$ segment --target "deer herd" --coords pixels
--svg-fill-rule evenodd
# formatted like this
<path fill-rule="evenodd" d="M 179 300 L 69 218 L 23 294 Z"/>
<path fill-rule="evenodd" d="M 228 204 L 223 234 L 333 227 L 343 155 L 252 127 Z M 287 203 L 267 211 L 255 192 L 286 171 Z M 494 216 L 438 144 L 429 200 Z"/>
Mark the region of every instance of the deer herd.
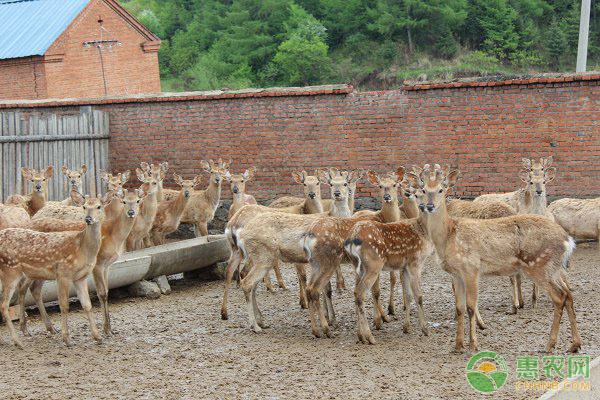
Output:
<path fill-rule="evenodd" d="M 539 287 L 545 290 L 554 304 L 554 315 L 546 351 L 551 352 L 556 344 L 563 309 L 567 310 L 572 336 L 571 353 L 580 350 L 581 339 L 576 320 L 573 296 L 567 277 L 569 259 L 575 247 L 574 239 L 599 239 L 598 199 L 560 199 L 547 206 L 546 185 L 556 177 L 551 156 L 537 160 L 524 158 L 519 176 L 525 185 L 515 192 L 483 195 L 472 201 L 449 199 L 447 194 L 457 182 L 461 172 L 437 164 L 399 168 L 388 174 L 366 173 L 367 181 L 379 189 L 382 209 L 353 211 L 357 183 L 365 174 L 363 170 L 316 169 L 314 176 L 304 171 L 291 173 L 295 181 L 304 187 L 304 197 L 280 197 L 267 206 L 259 205 L 254 197 L 246 193 L 246 185 L 257 171 L 253 167 L 240 174 L 229 173 L 230 162 L 201 161 L 201 168 L 211 175 L 207 189 L 199 191 L 200 175 L 187 180 L 173 173 L 179 191 L 162 188 L 169 164 L 141 164 L 135 175 L 142 185 L 132 190 L 124 187 L 130 178 L 129 170 L 115 175 L 101 172 L 108 189 L 103 197 L 82 196 L 85 165 L 78 170 L 62 169 L 70 189 L 70 196 L 62 202 L 48 202 L 47 188 L 54 168 L 38 171 L 23 167 L 21 176 L 31 182 L 32 190 L 29 195 L 12 195 L 0 209 L 0 279 L 2 286 L 1 311 L 14 344 L 23 347 L 9 316 L 9 305 L 15 291 L 19 294 L 21 332 L 28 336 L 23 298 L 29 289 L 48 331 L 55 332 L 40 296 L 45 280 L 56 280 L 61 314 L 61 331 L 65 344 L 70 345 L 67 321 L 69 287 L 73 283 L 95 340 L 101 342 L 87 287 L 87 275 L 92 274 L 102 309 L 104 334 L 112 334 L 108 306 L 108 274 L 110 265 L 123 253 L 165 243 L 165 236 L 175 231 L 181 222 L 194 225 L 196 236 L 208 235 L 207 224 L 213 219 L 220 202 L 222 181 L 228 181 L 233 197 L 225 233 L 231 252 L 226 271 L 221 317 L 228 320 L 228 294 L 235 274 L 245 296 L 250 329 L 260 333 L 267 325 L 257 302 L 257 285 L 262 281 L 272 291 L 270 271 L 274 271 L 279 287 L 286 288 L 279 263 L 293 263 L 298 277 L 300 307 L 308 309 L 311 331 L 315 337 L 330 336 L 337 326 L 331 280 L 335 272 L 337 290 L 346 288 L 341 268 L 351 268 L 355 277 L 354 297 L 359 342 L 372 344 L 376 342 L 365 313 L 365 294 L 370 289 L 376 330 L 396 314 L 394 292 L 399 277 L 402 291 L 404 332 L 410 333 L 411 302 L 414 298 L 421 333 L 429 335 L 421 285 L 421 274 L 428 258 L 450 274 L 455 298 L 456 337 L 454 351 L 461 352 L 464 344 L 464 315 L 468 314 L 469 352 L 478 350 L 477 329 L 486 327 L 478 309 L 478 294 L 481 275 L 507 276 L 511 279 L 512 314 L 524 306 L 521 284 L 524 275 L 533 281 L 532 307 L 536 307 Z M 386 312 L 380 300 L 380 276 L 383 271 L 389 272 L 390 294 Z M 321 183 L 330 186 L 330 199 L 321 199 Z"/>

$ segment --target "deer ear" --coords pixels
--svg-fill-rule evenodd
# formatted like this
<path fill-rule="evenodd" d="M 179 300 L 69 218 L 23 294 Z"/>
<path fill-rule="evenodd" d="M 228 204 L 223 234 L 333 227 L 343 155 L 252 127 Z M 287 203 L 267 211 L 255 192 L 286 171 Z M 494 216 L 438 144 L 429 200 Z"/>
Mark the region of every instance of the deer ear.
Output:
<path fill-rule="evenodd" d="M 207 161 L 203 160 L 201 160 L 200 163 L 201 167 L 208 172 L 212 171 L 211 170 L 211 166 Z"/>
<path fill-rule="evenodd" d="M 369 170 L 367 173 L 367 177 L 369 182 L 374 185 L 377 186 L 379 186 L 379 178 L 374 171 Z"/>
<path fill-rule="evenodd" d="M 214 169 L 215 169 L 215 164 L 213 160 L 211 159 L 210 158 L 208 162 L 211 170 Z"/>
<path fill-rule="evenodd" d="M 175 173 L 173 175 L 175 183 L 179 185 L 181 185 L 182 181 L 183 181 L 181 177 Z"/>
<path fill-rule="evenodd" d="M 109 204 L 110 204 L 114 197 L 115 193 L 114 191 L 109 191 L 100 199 L 103 206 L 105 207 Z"/>
<path fill-rule="evenodd" d="M 294 171 L 293 173 L 292 171 L 292 176 L 295 182 L 299 184 L 303 184 L 304 182 L 304 176 L 300 173 Z"/>
<path fill-rule="evenodd" d="M 150 169 L 150 167 L 148 163 L 146 162 L 141 162 L 140 165 L 141 169 L 145 171 L 149 171 Z"/>
<path fill-rule="evenodd" d="M 317 169 L 316 172 L 317 173 L 317 177 L 321 183 L 324 183 L 329 184 L 330 178 L 328 171 Z"/>
<path fill-rule="evenodd" d="M 31 170 L 28 168 L 23 167 L 22 169 L 21 167 L 21 172 L 22 176 L 26 179 L 30 179 L 31 177 Z"/>
<path fill-rule="evenodd" d="M 53 176 L 53 168 L 54 170 L 53 166 L 48 166 L 45 172 L 46 179 L 47 178 L 49 178 Z"/>
<path fill-rule="evenodd" d="M 145 182 L 146 180 L 145 174 L 144 173 L 140 168 L 136 168 L 136 173 L 137 179 L 141 182 Z"/>
<path fill-rule="evenodd" d="M 223 169 L 228 170 L 232 162 L 232 160 L 230 159 L 222 163 L 222 167 Z"/>
<path fill-rule="evenodd" d="M 199 175 L 198 175 L 194 177 L 193 181 L 193 185 L 196 186 L 200 184 L 202 179 L 203 178 Z"/>
<path fill-rule="evenodd" d="M 556 168 L 554 167 L 550 167 L 552 168 L 548 168 L 545 172 L 545 177 L 546 183 L 548 183 L 554 180 L 556 175 Z"/>
<path fill-rule="evenodd" d="M 423 182 L 420 177 L 420 176 L 413 172 L 409 172 L 405 174 L 405 176 L 406 180 L 411 187 L 416 188 L 421 188 L 424 186 Z"/>
<path fill-rule="evenodd" d="M 87 165 L 85 164 L 84 163 L 81 167 L 81 174 L 83 174 L 87 173 L 88 169 Z"/>
<path fill-rule="evenodd" d="M 69 168 L 68 170 L 67 166 L 63 165 L 62 169 L 61 170 L 64 175 L 68 175 L 69 173 Z"/>
<path fill-rule="evenodd" d="M 121 176 L 121 180 L 122 184 L 124 184 L 129 180 L 130 174 L 130 170 L 126 170 Z"/>
<path fill-rule="evenodd" d="M 404 167 L 403 166 L 399 166 L 395 172 L 395 173 L 397 180 L 397 182 L 401 182 L 404 179 L 405 173 L 406 172 Z"/>
<path fill-rule="evenodd" d="M 85 199 L 82 194 L 75 190 L 73 190 L 70 192 L 70 196 L 73 203 L 74 204 L 77 206 L 83 206 L 85 202 Z"/>
<path fill-rule="evenodd" d="M 460 175 L 460 171 L 458 170 L 454 170 L 448 174 L 446 179 L 445 180 L 445 186 L 448 188 L 454 187 L 456 184 Z"/>
<path fill-rule="evenodd" d="M 530 179 L 530 174 L 529 170 L 525 169 L 521 169 L 519 172 L 519 176 L 522 181 L 526 183 L 529 183 Z"/>

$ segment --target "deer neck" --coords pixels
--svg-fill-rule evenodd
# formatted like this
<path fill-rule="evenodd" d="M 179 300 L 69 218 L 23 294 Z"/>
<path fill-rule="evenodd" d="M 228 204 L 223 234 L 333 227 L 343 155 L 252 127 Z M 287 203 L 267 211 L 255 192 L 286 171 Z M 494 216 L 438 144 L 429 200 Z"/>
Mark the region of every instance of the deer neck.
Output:
<path fill-rule="evenodd" d="M 307 197 L 305 200 L 304 207 L 306 215 L 307 214 L 311 214 L 322 213 L 323 209 L 322 202 L 320 197 L 316 197 L 313 199 Z M 333 205 L 332 208 L 333 210 Z"/>
<path fill-rule="evenodd" d="M 418 221 L 422 224 L 429 238 L 433 242 L 438 256 L 443 261 L 445 258 L 446 247 L 451 228 L 452 222 L 447 212 L 445 199 L 434 213 L 423 212 L 419 213 Z"/>
<path fill-rule="evenodd" d="M 84 261 L 86 265 L 95 265 L 96 259 L 101 246 L 102 236 L 102 223 L 96 223 L 92 225 L 86 225 L 85 229 L 79 234 L 80 240 L 80 252 L 83 256 Z"/>
<path fill-rule="evenodd" d="M 348 200 L 343 200 L 341 201 L 337 200 L 333 200 L 332 203 L 332 207 L 329 214 L 331 216 L 342 218 L 348 218 L 352 216 L 352 212 L 351 212 L 349 207 Z"/>
<path fill-rule="evenodd" d="M 121 200 L 116 198 L 111 201 L 109 205 L 105 207 L 105 219 L 103 225 L 107 226 L 108 225 L 113 225 L 116 220 L 123 212 L 124 207 Z"/>
<path fill-rule="evenodd" d="M 173 203 L 171 204 L 170 211 L 171 215 L 177 218 L 181 217 L 185 208 L 191 197 L 185 197 L 185 196 L 182 190 L 179 194 Z"/>
<path fill-rule="evenodd" d="M 211 179 L 208 187 L 205 192 L 205 197 L 208 202 L 212 207 L 213 210 L 216 210 L 220 201 L 221 189 L 221 181 L 218 183 L 216 183 Z"/>
<path fill-rule="evenodd" d="M 108 236 L 112 238 L 113 242 L 117 244 L 117 248 L 122 248 L 122 246 L 131 232 L 132 229 L 135 222 L 136 218 L 129 218 L 123 208 L 123 211 L 117 219 L 112 227 L 112 229 Z"/>
<path fill-rule="evenodd" d="M 398 203 L 398 199 L 397 198 L 390 202 L 382 202 L 381 215 L 383 217 L 383 221 L 387 223 L 391 222 L 395 222 L 400 220 L 400 211 Z"/>
<path fill-rule="evenodd" d="M 233 200 L 232 207 L 237 210 L 238 210 L 245 205 L 245 193 L 241 192 L 239 192 L 233 194 Z"/>
<path fill-rule="evenodd" d="M 419 211 L 416 199 L 414 197 L 410 198 L 404 198 L 403 201 L 402 207 L 405 214 L 407 218 L 417 218 L 419 215 Z"/>
<path fill-rule="evenodd" d="M 30 203 L 31 209 L 35 212 L 39 211 L 42 207 L 43 208 L 47 200 L 47 189 L 42 192 L 38 192 L 34 190 L 31 195 L 31 199 Z"/>
<path fill-rule="evenodd" d="M 160 202 L 164 200 L 163 195 L 163 182 L 162 180 L 158 182 L 158 188 L 156 194 L 156 198 L 158 202 Z"/>
<path fill-rule="evenodd" d="M 349 188 L 351 189 L 351 193 L 349 193 L 348 202 L 348 206 L 350 210 L 351 213 L 353 213 L 355 209 L 355 199 L 356 187 L 354 183 L 353 187 Z"/>
<path fill-rule="evenodd" d="M 149 193 L 143 201 L 143 203 L 141 207 L 140 216 L 142 218 L 147 222 L 154 220 L 158 207 L 158 198 L 159 196 L 158 191 L 154 193 Z"/>

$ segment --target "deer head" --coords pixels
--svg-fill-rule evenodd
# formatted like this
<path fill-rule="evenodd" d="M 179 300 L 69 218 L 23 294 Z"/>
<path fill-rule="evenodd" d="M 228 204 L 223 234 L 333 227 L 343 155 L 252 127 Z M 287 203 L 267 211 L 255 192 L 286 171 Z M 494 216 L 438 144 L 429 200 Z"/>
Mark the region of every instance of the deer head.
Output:
<path fill-rule="evenodd" d="M 352 197 L 356 192 L 356 190 L 357 182 L 364 176 L 365 172 L 362 168 L 361 168 L 351 171 L 342 171 L 341 174 L 345 179 L 347 179 L 349 174 L 352 173 L 354 178 L 349 184 L 348 187 L 349 197 Z"/>
<path fill-rule="evenodd" d="M 223 177 L 226 173 L 231 163 L 231 160 L 224 162 L 220 158 L 216 165 L 212 160 L 206 161 L 201 159 L 201 164 L 202 168 L 210 174 L 210 182 L 219 185 Z"/>
<path fill-rule="evenodd" d="M 83 207 L 85 213 L 84 222 L 88 225 L 94 225 L 102 222 L 105 216 L 104 209 L 112 200 L 114 196 L 114 192 L 112 191 L 107 192 L 107 194 L 100 198 L 85 196 L 85 197 L 76 191 L 71 191 L 71 199 L 76 207 L 77 206 Z"/>
<path fill-rule="evenodd" d="M 81 191 L 83 184 L 83 175 L 85 175 L 88 169 L 84 163 L 79 170 L 71 170 L 66 166 L 62 166 L 62 172 L 67 178 L 68 183 L 71 190 Z"/>
<path fill-rule="evenodd" d="M 198 185 L 201 180 L 201 176 L 196 176 L 191 180 L 185 180 L 175 173 L 173 174 L 175 182 L 181 187 L 181 193 L 187 198 L 191 197 L 194 191 L 194 187 Z"/>
<path fill-rule="evenodd" d="M 141 203 L 147 195 L 151 188 L 150 184 L 144 183 L 141 188 L 130 191 L 124 188 L 122 195 L 119 197 L 123 204 L 123 211 L 128 218 L 134 218 L 139 215 Z M 154 180 L 154 178 L 149 178 Z"/>
<path fill-rule="evenodd" d="M 248 169 L 242 174 L 232 174 L 228 171 L 224 174 L 223 178 L 230 183 L 230 187 L 231 191 L 234 195 L 239 193 L 244 194 L 245 192 L 245 184 L 252 179 L 256 171 L 256 167 L 252 167 Z"/>
<path fill-rule="evenodd" d="M 413 172 L 406 174 L 407 180 L 416 190 L 415 195 L 421 212 L 433 213 L 437 211 L 441 205 L 445 205 L 446 197 L 448 190 L 455 185 L 460 175 L 460 170 L 455 170 L 447 174 L 449 167 L 439 168 L 438 165 L 431 167 L 426 164 L 419 175 Z"/>
<path fill-rule="evenodd" d="M 556 172 L 556 168 L 550 167 L 552 162 L 552 156 L 548 157 L 539 159 L 539 161 L 522 158 L 523 167 L 519 173 L 520 179 L 527 185 L 526 188 L 532 197 L 536 197 L 545 196 L 546 192 L 546 184 L 550 182 L 555 178 Z"/>
<path fill-rule="evenodd" d="M 328 170 L 318 170 L 317 172 L 319 179 L 330 186 L 331 190 L 331 198 L 335 201 L 343 201 L 347 202 L 349 195 L 349 186 L 350 182 L 355 182 L 360 178 L 355 171 L 348 172 L 344 177 L 337 168 L 331 168 Z"/>
<path fill-rule="evenodd" d="M 157 165 L 153 164 L 149 164 L 145 162 L 141 162 L 140 165 L 143 172 L 155 178 L 158 182 L 162 182 L 165 178 L 168 167 L 168 162 L 164 162 Z M 137 173 L 137 168 L 136 171 Z"/>
<path fill-rule="evenodd" d="M 321 182 L 318 176 L 318 171 L 315 171 L 315 175 L 313 176 L 308 175 L 306 171 L 302 170 L 301 172 L 292 172 L 292 176 L 295 182 L 303 185 L 305 198 L 314 199 L 321 199 L 321 193 L 320 186 Z"/>
<path fill-rule="evenodd" d="M 153 194 L 157 193 L 159 187 L 159 183 L 162 179 L 160 180 L 155 177 L 158 176 L 164 178 L 164 171 L 160 170 L 156 175 L 152 173 L 142 171 L 140 168 L 136 168 L 136 175 L 139 181 L 147 185 L 144 190 L 145 194 Z"/>
<path fill-rule="evenodd" d="M 33 192 L 43 194 L 47 192 L 47 180 L 52 177 L 53 173 L 53 167 L 49 166 L 46 170 L 36 171 L 38 170 L 27 168 L 22 168 L 21 170 L 23 178 L 31 182 L 32 184 Z"/>
<path fill-rule="evenodd" d="M 101 179 L 106 182 L 108 187 L 108 191 L 113 191 L 116 195 L 120 196 L 123 190 L 123 186 L 129 179 L 130 175 L 130 171 L 128 170 L 123 173 L 118 173 L 117 175 L 113 175 L 105 171 L 101 171 Z"/>
<path fill-rule="evenodd" d="M 378 176 L 374 171 L 368 171 L 367 176 L 370 183 L 379 187 L 382 199 L 384 203 L 390 203 L 397 202 L 398 198 L 398 188 L 405 175 L 405 171 L 404 167 L 399 167 L 395 172 L 391 172 L 386 176 Z"/>

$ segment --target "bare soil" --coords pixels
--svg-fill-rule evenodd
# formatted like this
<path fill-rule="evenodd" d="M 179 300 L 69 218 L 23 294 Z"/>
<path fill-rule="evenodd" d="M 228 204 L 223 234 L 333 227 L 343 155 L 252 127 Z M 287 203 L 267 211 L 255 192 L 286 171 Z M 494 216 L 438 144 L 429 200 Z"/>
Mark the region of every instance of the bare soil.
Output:
<path fill-rule="evenodd" d="M 70 319 L 73 347 L 65 348 L 59 335 L 47 335 L 36 311 L 30 311 L 32 337 L 25 339 L 25 351 L 8 345 L 8 332 L 5 326 L 0 327 L 0 347 L 2 354 L 1 399 L 128 398 L 161 399 L 241 398 L 246 399 L 264 398 L 291 399 L 311 398 L 450 399 L 482 398 L 465 381 L 465 367 L 470 355 L 452 353 L 455 333 L 454 304 L 449 275 L 430 262 L 423 274 L 424 304 L 431 334 L 426 337 L 419 331 L 414 313 L 412 333 L 402 333 L 402 320 L 394 320 L 374 333 L 378 343 L 372 346 L 357 344 L 352 289 L 335 294 L 334 302 L 340 324 L 333 339 L 316 339 L 310 333 L 307 312 L 298 307 L 297 285 L 293 268 L 283 268 L 290 290 L 278 290 L 273 294 L 259 288 L 258 301 L 270 327 L 259 335 L 248 330 L 243 292 L 233 287 L 230 305 L 230 321 L 221 321 L 222 282 L 174 281 L 172 294 L 153 301 L 144 299 L 113 299 L 111 305 L 113 325 L 117 333 L 99 345 L 93 344 L 83 312 L 74 304 Z M 530 304 L 531 282 L 524 283 L 527 306 L 516 315 L 509 315 L 510 295 L 508 278 L 489 277 L 481 280 L 480 311 L 489 328 L 479 334 L 480 350 L 493 350 L 504 357 L 510 370 L 507 384 L 488 398 L 501 399 L 537 398 L 542 392 L 519 392 L 515 389 L 517 356 L 542 356 L 553 311 L 549 298 L 544 294 L 535 311 Z M 583 355 L 600 356 L 600 307 L 598 255 L 597 244 L 579 246 L 572 259 L 569 276 L 575 295 L 577 316 L 584 341 Z M 565 312 L 555 355 L 566 356 L 571 334 Z M 54 306 L 50 314 L 55 326 L 59 327 L 59 312 Z M 352 286 L 351 270 L 346 270 L 346 281 Z M 388 298 L 386 276 L 381 287 Z M 401 311 L 401 297 L 398 293 L 397 307 Z M 101 316 L 95 302 L 96 315 Z"/>

